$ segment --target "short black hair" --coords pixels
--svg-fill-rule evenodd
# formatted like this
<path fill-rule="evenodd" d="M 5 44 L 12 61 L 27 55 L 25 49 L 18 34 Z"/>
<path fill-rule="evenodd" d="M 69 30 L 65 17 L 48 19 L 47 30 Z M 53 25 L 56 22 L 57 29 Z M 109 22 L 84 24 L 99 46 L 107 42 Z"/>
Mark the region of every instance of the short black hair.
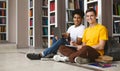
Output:
<path fill-rule="evenodd" d="M 84 12 L 80 9 L 76 9 L 72 12 L 72 16 L 73 18 L 75 14 L 81 15 L 80 16 L 82 19 L 84 16 Z"/>
<path fill-rule="evenodd" d="M 92 8 L 90 8 L 86 10 L 86 13 L 91 12 L 95 12 L 93 13 L 97 16 L 96 10 Z"/>

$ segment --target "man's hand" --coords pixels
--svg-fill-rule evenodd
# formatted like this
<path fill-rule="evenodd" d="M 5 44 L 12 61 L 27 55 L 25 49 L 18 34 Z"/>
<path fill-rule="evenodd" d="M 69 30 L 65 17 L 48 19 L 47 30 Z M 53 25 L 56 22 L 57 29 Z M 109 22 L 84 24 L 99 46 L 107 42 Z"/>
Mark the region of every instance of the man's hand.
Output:
<path fill-rule="evenodd" d="M 69 33 L 62 33 L 62 37 L 64 38 L 68 38 L 69 37 Z"/>
<path fill-rule="evenodd" d="M 82 45 L 78 45 L 77 48 L 77 50 L 80 50 L 83 46 Z"/>
<path fill-rule="evenodd" d="M 70 45 L 75 46 L 76 46 L 76 42 L 72 41 L 70 41 Z"/>

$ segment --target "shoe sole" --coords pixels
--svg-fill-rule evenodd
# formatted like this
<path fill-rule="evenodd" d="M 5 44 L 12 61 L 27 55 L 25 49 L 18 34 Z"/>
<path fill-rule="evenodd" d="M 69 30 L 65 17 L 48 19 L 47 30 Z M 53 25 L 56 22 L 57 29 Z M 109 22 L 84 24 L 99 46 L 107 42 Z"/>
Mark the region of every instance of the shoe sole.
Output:
<path fill-rule="evenodd" d="M 53 58 L 41 58 L 41 61 L 54 61 Z"/>
<path fill-rule="evenodd" d="M 89 63 L 89 60 L 85 58 L 80 57 L 76 57 L 76 63 L 80 64 L 84 64 Z"/>

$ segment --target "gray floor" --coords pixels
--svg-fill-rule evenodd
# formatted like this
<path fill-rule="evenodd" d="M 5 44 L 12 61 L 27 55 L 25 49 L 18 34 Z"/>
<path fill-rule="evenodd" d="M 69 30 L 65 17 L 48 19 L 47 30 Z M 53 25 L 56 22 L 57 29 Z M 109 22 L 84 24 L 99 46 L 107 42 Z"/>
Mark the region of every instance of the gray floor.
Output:
<path fill-rule="evenodd" d="M 108 68 L 101 68 L 93 66 L 90 66 L 86 64 L 81 64 L 80 68 L 79 66 L 77 66 L 68 64 L 60 62 L 50 61 L 33 60 L 30 60 L 26 58 L 26 53 L 31 52 L 35 52 L 39 53 L 38 52 L 43 50 L 37 49 L 33 51 L 26 49 L 1 49 L 0 47 L 0 71 L 94 71 L 95 69 L 107 71 L 120 71 L 120 62 L 113 62 L 113 66 Z"/>

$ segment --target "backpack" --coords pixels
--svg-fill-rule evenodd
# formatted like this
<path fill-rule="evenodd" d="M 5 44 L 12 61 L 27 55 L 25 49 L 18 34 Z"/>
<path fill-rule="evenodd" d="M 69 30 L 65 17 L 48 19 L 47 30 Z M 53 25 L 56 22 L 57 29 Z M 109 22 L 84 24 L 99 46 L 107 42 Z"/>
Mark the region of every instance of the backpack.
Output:
<path fill-rule="evenodd" d="M 109 39 L 106 43 L 104 51 L 105 51 L 105 55 L 109 55 L 109 56 L 113 57 L 113 61 L 119 61 L 120 59 L 120 43 L 117 42 L 117 39 L 116 41 L 114 37 L 109 37 Z"/>

